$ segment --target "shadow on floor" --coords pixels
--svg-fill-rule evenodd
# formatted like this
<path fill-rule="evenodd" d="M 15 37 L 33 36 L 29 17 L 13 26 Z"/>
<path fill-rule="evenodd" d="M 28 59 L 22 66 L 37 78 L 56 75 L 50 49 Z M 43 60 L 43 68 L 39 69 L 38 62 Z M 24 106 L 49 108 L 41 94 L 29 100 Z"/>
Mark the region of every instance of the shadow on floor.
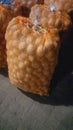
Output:
<path fill-rule="evenodd" d="M 52 91 L 50 95 L 51 96 L 45 97 L 47 96 L 41 96 L 29 93 L 25 92 L 23 92 L 23 91 L 19 89 L 22 93 L 36 101 L 41 103 L 44 104 L 59 105 L 65 105 L 65 106 L 69 105 L 73 105 L 73 74 L 69 74 L 68 76 L 63 79 L 64 80 L 57 84 L 57 85 Z"/>

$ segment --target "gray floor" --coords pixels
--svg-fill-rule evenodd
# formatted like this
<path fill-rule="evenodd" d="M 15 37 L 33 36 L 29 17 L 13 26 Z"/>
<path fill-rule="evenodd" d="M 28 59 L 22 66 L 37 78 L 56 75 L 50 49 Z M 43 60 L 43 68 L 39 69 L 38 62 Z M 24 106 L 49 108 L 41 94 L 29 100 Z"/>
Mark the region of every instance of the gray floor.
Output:
<path fill-rule="evenodd" d="M 25 93 L 13 86 L 10 82 L 7 75 L 6 70 L 5 71 L 1 70 L 0 73 L 0 130 L 73 130 L 73 84 L 72 79 L 73 81 L 73 75 L 71 74 L 67 77 L 61 82 L 57 85 L 57 87 L 53 89 L 50 97 L 39 97 L 39 96 L 27 93 Z"/>

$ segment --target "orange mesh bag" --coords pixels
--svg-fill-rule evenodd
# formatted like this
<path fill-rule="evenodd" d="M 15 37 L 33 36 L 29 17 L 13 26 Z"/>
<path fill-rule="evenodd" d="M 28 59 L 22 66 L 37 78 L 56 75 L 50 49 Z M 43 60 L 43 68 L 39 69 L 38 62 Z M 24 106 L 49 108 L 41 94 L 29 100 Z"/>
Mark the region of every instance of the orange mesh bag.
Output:
<path fill-rule="evenodd" d="M 41 95 L 48 95 L 50 90 L 50 84 L 55 68 L 57 64 L 58 56 L 60 45 L 60 41 L 59 36 L 57 30 L 52 29 L 47 32 L 44 28 L 37 26 L 37 28 L 36 28 L 30 23 L 29 19 L 24 18 L 24 17 L 19 16 L 15 18 L 9 23 L 9 24 L 7 28 L 5 36 L 6 40 L 7 50 L 7 56 L 8 68 L 9 76 L 11 83 L 18 87 L 19 88 L 27 92 L 29 92 Z"/>
<path fill-rule="evenodd" d="M 31 8 L 30 17 L 30 18 L 32 22 L 33 23 L 41 25 L 47 29 L 50 28 L 55 28 L 59 30 L 57 31 L 61 31 L 68 30 L 71 26 L 72 25 L 71 20 L 69 16 L 66 12 L 62 11 L 53 11 L 50 7 L 50 11 L 47 6 L 41 5 L 35 4 L 37 5 L 35 5 Z"/>
<path fill-rule="evenodd" d="M 44 0 L 13 0 L 13 5 L 15 16 L 18 16 L 19 15 L 28 17 L 32 6 L 36 4 L 36 3 L 41 4 L 45 3 L 44 2 Z"/>
<path fill-rule="evenodd" d="M 11 8 L 5 5 L 0 5 L 0 67 L 6 67 L 7 66 L 6 55 L 6 48 L 5 35 L 6 28 L 8 24 L 9 20 L 10 21 L 12 17 L 12 12 Z"/>
<path fill-rule="evenodd" d="M 62 11 L 54 11 L 52 8 L 48 9 L 48 6 L 40 5 L 37 4 L 35 5 L 31 8 L 30 17 L 30 18 L 33 24 L 34 22 L 36 27 L 36 24 L 40 25 L 38 26 L 42 25 L 42 27 L 46 28 L 48 31 L 48 28 L 54 28 L 58 29 L 59 32 L 63 38 L 62 37 L 63 41 L 65 37 L 68 36 L 70 29 L 71 31 L 72 25 L 71 18 L 70 17 L 66 12 Z"/>
<path fill-rule="evenodd" d="M 44 0 L 44 4 L 48 6 L 49 8 L 51 5 L 52 8 L 58 11 L 65 11 L 69 13 L 72 11 L 73 11 L 73 0 Z"/>
<path fill-rule="evenodd" d="M 48 6 L 49 9 L 50 7 L 55 10 L 58 11 L 64 11 L 72 16 L 73 16 L 73 0 L 44 0 L 44 4 Z"/>

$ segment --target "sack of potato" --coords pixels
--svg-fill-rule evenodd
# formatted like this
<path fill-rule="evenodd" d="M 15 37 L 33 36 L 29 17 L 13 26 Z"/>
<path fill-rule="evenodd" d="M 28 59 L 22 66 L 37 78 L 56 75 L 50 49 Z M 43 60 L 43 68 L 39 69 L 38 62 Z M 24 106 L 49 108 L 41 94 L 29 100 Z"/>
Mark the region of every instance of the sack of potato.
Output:
<path fill-rule="evenodd" d="M 19 88 L 27 92 L 30 92 L 35 94 L 44 95 L 44 96 L 49 94 L 50 88 L 50 84 L 55 68 L 57 64 L 58 59 L 58 55 L 60 46 L 60 40 L 57 29 L 50 29 L 49 27 L 48 32 L 44 27 L 37 25 L 36 28 L 34 23 L 33 25 L 29 19 L 30 18 L 26 18 L 19 16 L 17 17 L 12 19 L 8 25 L 5 36 L 6 40 L 7 54 L 8 70 L 9 76 L 11 83 L 18 87 Z"/>
<path fill-rule="evenodd" d="M 55 7 L 55 10 L 60 11 L 66 11 L 67 13 L 71 13 L 69 12 L 73 11 L 73 0 L 44 0 L 44 4 L 48 6 L 48 7 L 53 6 Z"/>
<path fill-rule="evenodd" d="M 48 31 L 48 28 L 53 28 L 58 29 L 59 35 L 60 33 L 61 41 L 63 41 L 68 37 L 69 33 L 72 28 L 72 22 L 70 17 L 65 11 L 61 11 L 55 10 L 55 9 L 54 5 L 49 6 L 49 7 L 46 5 L 47 6 L 43 5 L 37 5 L 39 4 L 34 5 L 31 9 L 30 16 L 30 18 L 33 24 L 34 22 L 36 26 L 36 24 L 41 25 L 42 25 L 42 27 L 46 28 Z"/>
<path fill-rule="evenodd" d="M 0 68 L 3 68 L 7 66 L 7 60 L 6 51 L 6 47 L 5 34 L 7 26 L 10 20 L 12 19 L 13 15 L 11 8 L 7 5 L 4 5 L 0 4 Z"/>
<path fill-rule="evenodd" d="M 57 11 L 64 11 L 70 15 L 73 21 L 73 0 L 44 0 L 44 4 L 49 7 L 47 8 L 50 8 L 51 5 L 52 7 L 53 8 Z"/>
<path fill-rule="evenodd" d="M 15 16 L 19 16 L 19 15 L 28 17 L 31 10 L 31 7 L 37 3 L 38 4 L 44 4 L 44 0 L 13 0 L 13 7 Z"/>

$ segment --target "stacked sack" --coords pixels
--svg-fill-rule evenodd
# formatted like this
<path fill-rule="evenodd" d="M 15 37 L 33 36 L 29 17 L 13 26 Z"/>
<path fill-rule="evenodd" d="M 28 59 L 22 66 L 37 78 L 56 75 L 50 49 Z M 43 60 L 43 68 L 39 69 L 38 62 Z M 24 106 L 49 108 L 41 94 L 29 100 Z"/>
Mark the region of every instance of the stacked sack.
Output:
<path fill-rule="evenodd" d="M 13 0 L 13 7 L 15 16 L 20 15 L 28 17 L 31 10 L 31 7 L 37 3 L 38 4 L 43 4 L 44 2 L 44 0 Z"/>
<path fill-rule="evenodd" d="M 68 0 L 70 1 L 66 0 L 44 0 L 44 3 L 47 7 L 48 5 L 48 9 L 50 6 L 54 6 L 55 10 L 58 11 L 63 11 L 67 13 L 72 19 L 73 22 L 73 0 Z"/>
<path fill-rule="evenodd" d="M 57 11 L 67 11 L 65 12 L 69 13 L 73 11 L 73 0 L 68 0 L 70 1 L 66 0 L 44 0 L 44 4 L 48 6 L 53 5 L 54 5 Z"/>
<path fill-rule="evenodd" d="M 10 20 L 12 19 L 13 15 L 12 9 L 7 5 L 4 5 L 0 4 L 0 68 L 4 68 L 7 67 L 7 62 L 6 58 L 7 60 L 6 51 L 6 47 L 5 34 L 7 26 Z"/>
<path fill-rule="evenodd" d="M 36 5 L 32 7 L 30 15 L 30 18 L 33 24 L 34 21 L 36 23 L 37 21 L 37 24 L 41 25 L 47 29 L 48 31 L 48 28 L 52 28 L 53 30 L 53 28 L 58 30 L 59 35 L 60 33 L 61 40 L 64 40 L 64 36 L 65 38 L 68 32 L 69 35 L 69 30 L 71 30 L 72 26 L 72 24 L 70 16 L 64 11 L 58 11 L 56 10 L 54 5 L 47 6 L 45 5 Z"/>
<path fill-rule="evenodd" d="M 48 6 L 46 4 L 44 5 L 34 5 L 31 9 L 31 10 L 30 14 L 28 18 L 20 16 L 18 16 L 14 18 L 9 22 L 6 32 L 5 37 L 6 41 L 7 53 L 7 58 L 8 68 L 9 78 L 12 84 L 13 84 L 19 88 L 27 92 L 31 92 L 32 93 L 46 96 L 49 94 L 50 90 L 50 85 L 52 77 L 58 62 L 58 57 L 61 44 L 61 38 L 60 34 L 62 34 L 62 38 L 69 29 L 71 28 L 72 24 L 70 16 L 65 12 L 67 11 L 56 10 L 54 5 Z"/>
<path fill-rule="evenodd" d="M 49 11 L 51 6 L 54 10 L 54 11 L 61 12 L 65 12 L 71 19 L 72 24 L 72 28 L 71 29 L 70 27 L 68 31 L 65 31 L 65 34 L 63 38 L 62 39 L 64 43 L 64 38 L 66 40 L 68 36 L 69 38 L 70 31 L 72 30 L 73 26 L 73 0 L 68 0 L 70 1 L 66 0 L 44 0 L 44 4 L 49 7 L 48 8 Z"/>

